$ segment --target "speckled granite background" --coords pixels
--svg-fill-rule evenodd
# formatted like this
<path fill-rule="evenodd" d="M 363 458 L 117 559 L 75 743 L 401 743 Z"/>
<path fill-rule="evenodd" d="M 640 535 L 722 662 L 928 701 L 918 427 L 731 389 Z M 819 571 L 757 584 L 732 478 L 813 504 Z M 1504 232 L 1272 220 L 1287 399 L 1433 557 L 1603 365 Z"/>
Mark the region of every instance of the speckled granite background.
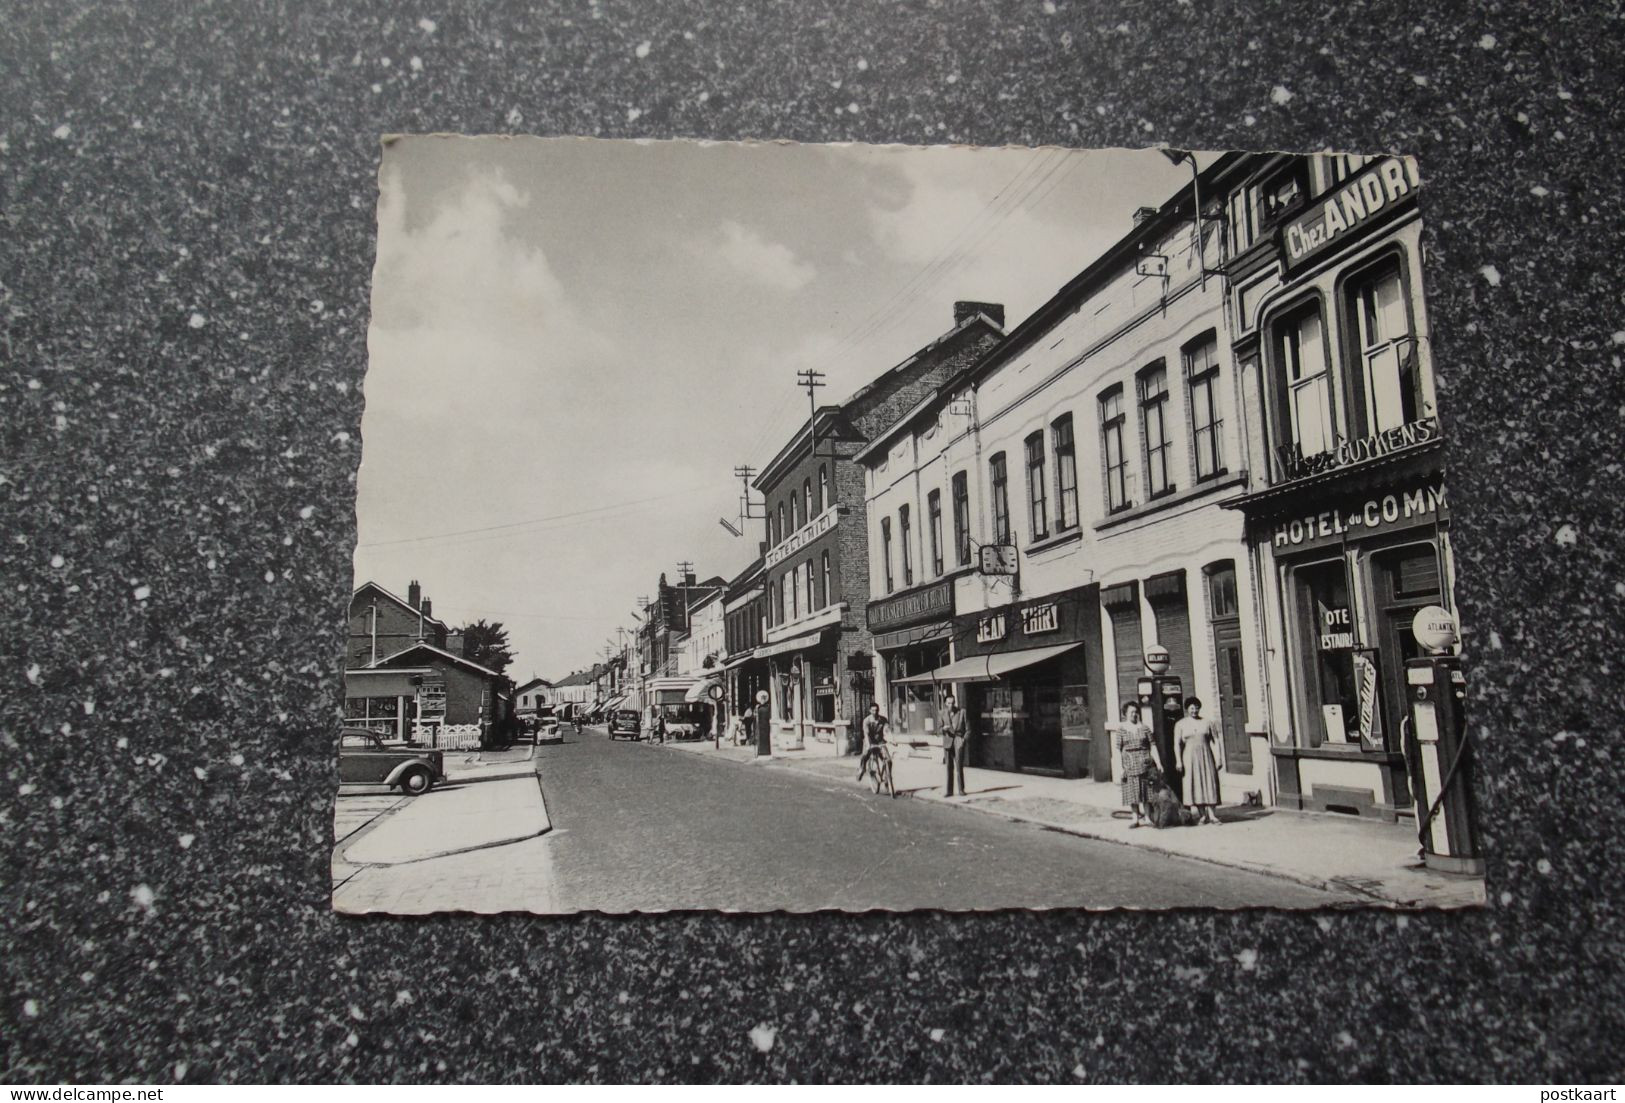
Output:
<path fill-rule="evenodd" d="M 2 1080 L 803 1080 L 1412 1079 L 1621 1080 L 1622 976 L 1619 666 L 1625 613 L 1621 249 L 1622 39 L 1618 5 L 1344 3 L 1318 14 L 1303 6 L 1081 2 L 738 5 L 286 3 L 15 4 L 0 23 L 0 502 L 0 800 Z M 350 558 L 380 133 L 396 131 L 1404 150 L 1422 159 L 1433 318 L 1451 440 L 1452 502 L 1480 743 L 1492 906 L 1476 914 L 1050 914 L 344 920 L 327 906 L 334 735 Z M 758 1025 L 777 1032 L 765 1055 L 749 1037 Z"/>

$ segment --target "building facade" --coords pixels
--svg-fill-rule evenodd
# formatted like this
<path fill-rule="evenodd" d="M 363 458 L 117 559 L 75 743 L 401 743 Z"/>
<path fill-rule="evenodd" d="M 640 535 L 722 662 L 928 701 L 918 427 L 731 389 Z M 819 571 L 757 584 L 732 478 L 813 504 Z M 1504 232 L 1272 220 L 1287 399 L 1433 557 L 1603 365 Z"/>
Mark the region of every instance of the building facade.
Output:
<path fill-rule="evenodd" d="M 1127 701 L 1140 699 L 1147 648 L 1166 647 L 1182 694 L 1196 694 L 1223 728 L 1227 750 L 1224 786 L 1233 796 L 1258 787 L 1253 765 L 1264 742 L 1260 658 L 1244 641 L 1258 634 L 1236 599 L 1238 569 L 1246 579 L 1244 525 L 1221 504 L 1247 486 L 1246 425 L 1225 318 L 1221 182 L 1240 167 L 1228 156 L 1157 208 L 1144 208 L 1128 232 L 961 377 L 953 379 L 866 449 L 871 569 L 893 594 L 870 603 L 872 621 L 894 621 L 897 608 L 937 608 L 936 623 L 900 636 L 882 672 L 896 723 L 905 728 L 953 688 L 972 716 L 974 765 L 1110 781 L 1117 775 L 1107 726 Z"/>
<path fill-rule="evenodd" d="M 724 594 L 724 631 L 727 656 L 723 664 L 727 704 L 735 714 L 752 709 L 757 693 L 768 689 L 768 662 L 755 656 L 765 631 L 766 607 L 763 568 L 763 559 L 760 555 L 730 582 Z"/>
<path fill-rule="evenodd" d="M 956 302 L 952 329 L 839 404 L 820 407 L 764 468 L 752 485 L 764 495 L 768 544 L 762 560 L 767 626 L 753 656 L 767 661 L 775 746 L 794 750 L 820 743 L 842 754 L 855 742 L 850 732 L 875 696 L 876 658 L 866 612 L 871 592 L 871 570 L 865 514 L 866 485 L 863 467 L 855 459 L 873 436 L 974 362 L 1002 337 L 1003 309 L 995 303 Z"/>
<path fill-rule="evenodd" d="M 1251 464 L 1259 474 L 1255 487 L 1230 503 L 1245 523 L 1270 668 L 1268 757 L 1276 799 L 1290 807 L 1392 818 L 1412 811 L 1400 735 L 1405 716 L 1405 661 L 1420 653 L 1409 626 L 1418 609 L 1441 605 L 1453 611 L 1453 563 L 1435 374 L 1424 299 L 1417 167 L 1405 157 L 1252 156 L 1227 193 L 1231 346 L 1260 408 Z"/>

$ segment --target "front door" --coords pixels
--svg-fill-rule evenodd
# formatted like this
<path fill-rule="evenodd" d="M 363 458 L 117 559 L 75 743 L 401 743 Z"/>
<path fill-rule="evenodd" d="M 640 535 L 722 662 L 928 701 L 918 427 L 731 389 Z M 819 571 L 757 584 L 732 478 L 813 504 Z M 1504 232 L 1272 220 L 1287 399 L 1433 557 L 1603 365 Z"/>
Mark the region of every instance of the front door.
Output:
<path fill-rule="evenodd" d="M 1230 626 L 1228 630 L 1215 626 L 1218 683 L 1220 698 L 1218 704 L 1219 718 L 1223 734 L 1225 761 L 1229 772 L 1250 773 L 1252 768 L 1250 739 L 1246 730 L 1247 701 L 1239 626 Z"/>
<path fill-rule="evenodd" d="M 1045 682 L 1023 684 L 1018 692 L 1024 691 L 1026 699 L 1026 715 L 1018 720 L 1015 729 L 1015 749 L 1018 768 L 1057 772 L 1062 766 L 1061 745 L 1061 690 L 1058 684 Z"/>

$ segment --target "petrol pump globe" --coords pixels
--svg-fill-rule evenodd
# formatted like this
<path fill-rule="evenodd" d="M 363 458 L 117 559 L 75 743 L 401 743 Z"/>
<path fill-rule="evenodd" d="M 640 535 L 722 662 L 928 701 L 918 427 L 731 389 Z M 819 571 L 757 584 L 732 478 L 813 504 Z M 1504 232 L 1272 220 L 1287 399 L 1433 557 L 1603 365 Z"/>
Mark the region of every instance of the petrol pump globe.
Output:
<path fill-rule="evenodd" d="M 1162 675 L 1168 670 L 1171 662 L 1170 654 L 1166 648 L 1159 645 L 1154 645 L 1146 650 L 1144 657 L 1145 666 L 1153 675 Z"/>
<path fill-rule="evenodd" d="M 1441 606 L 1429 605 L 1419 610 L 1412 620 L 1412 632 L 1417 642 L 1425 652 L 1436 655 L 1449 653 L 1455 646 L 1459 638 L 1457 623 L 1453 614 Z"/>

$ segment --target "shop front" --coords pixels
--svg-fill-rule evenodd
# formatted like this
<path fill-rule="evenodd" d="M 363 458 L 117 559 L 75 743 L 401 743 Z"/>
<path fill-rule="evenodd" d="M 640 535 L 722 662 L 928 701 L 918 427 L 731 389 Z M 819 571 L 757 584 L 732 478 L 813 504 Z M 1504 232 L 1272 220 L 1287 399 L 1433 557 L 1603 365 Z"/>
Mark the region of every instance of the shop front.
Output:
<path fill-rule="evenodd" d="M 1077 778 L 1089 776 L 1091 747 L 1104 733 L 1103 695 L 1090 689 L 1103 680 L 1098 586 L 1092 585 L 956 618 L 954 650 L 959 657 L 931 672 L 898 679 L 900 685 L 931 685 L 939 698 L 951 684 L 962 698 L 970 718 L 969 765 Z"/>
<path fill-rule="evenodd" d="M 757 648 L 757 658 L 767 658 L 771 714 L 775 722 L 773 742 L 774 750 L 803 750 L 811 744 L 831 744 L 841 754 L 846 740 L 839 734 L 847 722 L 839 673 L 841 631 L 838 625 Z"/>
<path fill-rule="evenodd" d="M 1291 712 L 1290 726 L 1278 724 L 1270 745 L 1279 802 L 1288 807 L 1391 819 L 1412 809 L 1401 738 L 1406 714 L 1405 662 L 1422 654 L 1411 630 L 1412 619 L 1424 606 L 1452 607 L 1448 508 L 1443 477 L 1428 463 L 1403 462 L 1321 477 L 1260 492 L 1245 500 L 1250 538 L 1275 585 Z"/>
<path fill-rule="evenodd" d="M 868 627 L 873 636 L 880 685 L 877 697 L 895 735 L 914 742 L 936 737 L 941 694 L 948 692 L 931 681 L 909 680 L 949 665 L 954 629 L 954 588 L 951 580 L 944 580 L 867 604 Z"/>

